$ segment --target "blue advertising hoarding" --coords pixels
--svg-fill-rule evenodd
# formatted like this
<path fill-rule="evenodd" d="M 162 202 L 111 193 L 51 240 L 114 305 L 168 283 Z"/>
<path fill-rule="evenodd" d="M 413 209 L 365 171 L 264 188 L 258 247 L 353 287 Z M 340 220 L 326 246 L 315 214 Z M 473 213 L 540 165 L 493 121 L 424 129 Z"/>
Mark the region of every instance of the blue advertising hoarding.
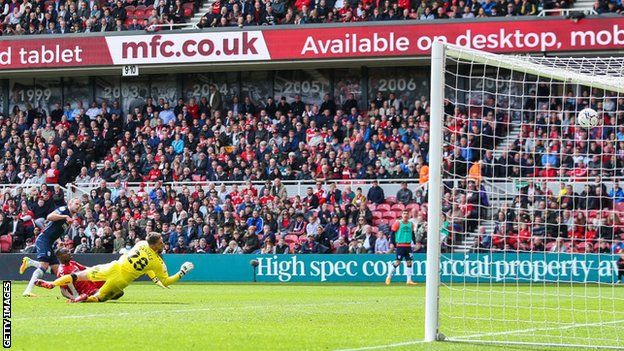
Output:
<path fill-rule="evenodd" d="M 171 272 L 185 261 L 193 262 L 196 268 L 184 279 L 192 281 L 231 282 L 249 282 L 254 280 L 254 267 L 250 264 L 253 259 L 257 260 L 256 275 L 257 282 L 383 282 L 394 259 L 394 255 L 380 255 L 364 254 L 362 255 L 165 255 L 165 261 Z M 457 254 L 443 255 L 441 261 L 441 278 L 443 282 L 453 281 L 506 283 L 553 282 L 597 283 L 612 283 L 617 277 L 617 255 L 546 253 L 494 253 L 461 255 Z M 414 254 L 413 279 L 417 282 L 425 282 L 426 254 Z M 396 272 L 397 276 L 405 276 L 405 262 Z"/>
<path fill-rule="evenodd" d="M 184 281 L 206 282 L 252 282 L 254 278 L 254 269 L 251 265 L 252 259 L 259 262 L 255 270 L 257 282 L 294 282 L 317 283 L 330 282 L 336 283 L 347 282 L 383 282 L 390 266 L 394 259 L 394 255 L 235 255 L 213 254 L 169 254 L 163 256 L 170 274 L 175 273 L 183 262 L 190 261 L 194 263 L 195 269 L 184 277 Z M 440 269 L 442 282 L 492 283 L 545 283 L 551 282 L 570 283 L 613 283 L 617 278 L 617 255 L 590 254 L 540 253 L 486 253 L 482 254 L 446 254 L 442 256 Z M 0 278 L 7 280 L 29 280 L 30 274 L 19 275 L 17 271 L 23 255 L 17 254 L 1 254 L 0 259 Z M 105 263 L 118 259 L 119 255 L 105 254 L 76 254 L 73 259 L 87 266 Z M 414 254 L 413 281 L 425 282 L 426 254 Z M 395 281 L 403 281 L 405 273 L 405 262 L 397 269 Z"/>

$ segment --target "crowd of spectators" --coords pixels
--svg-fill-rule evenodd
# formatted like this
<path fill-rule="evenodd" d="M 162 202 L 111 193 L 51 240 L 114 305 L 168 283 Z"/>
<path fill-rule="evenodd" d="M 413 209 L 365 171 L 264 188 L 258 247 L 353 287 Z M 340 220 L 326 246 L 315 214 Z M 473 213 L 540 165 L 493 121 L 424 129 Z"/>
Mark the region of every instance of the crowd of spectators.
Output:
<path fill-rule="evenodd" d="M 285 97 L 252 102 L 248 97 L 225 99 L 213 84 L 208 96 L 170 102 L 160 98 L 148 98 L 143 105 L 123 112 L 117 102 L 63 108 L 57 104 L 49 113 L 41 108 L 14 109 L 9 117 L 0 116 L 0 183 L 67 185 L 83 188 L 97 187 L 83 198 L 87 210 L 68 239 L 92 237 L 91 230 L 101 234 L 107 251 L 116 232 L 127 245 L 150 230 L 185 232 L 183 248 L 178 235 L 168 236 L 169 251 L 177 252 L 204 247 L 202 236 L 214 251 L 226 251 L 232 239 L 244 253 L 262 250 L 268 237 L 272 248 L 287 245 L 290 252 L 344 252 L 334 246 L 343 239 L 347 252 L 370 252 L 372 240 L 353 240 L 362 233 L 388 240 L 389 227 L 404 208 L 423 229 L 427 209 L 424 192 L 418 185 L 428 181 L 429 105 L 425 96 L 405 104 L 393 94 L 376 94 L 365 110 L 352 94 L 340 105 L 327 93 L 321 104 L 307 104 L 297 94 L 290 103 Z M 593 186 L 578 194 L 571 206 L 564 196 L 541 199 L 530 185 L 518 186 L 521 196 L 511 204 L 492 203 L 482 178 L 605 176 L 621 176 L 622 166 L 608 167 L 609 162 L 624 165 L 620 136 L 624 131 L 614 127 L 622 114 L 622 101 L 610 96 L 551 98 L 540 88 L 531 96 L 526 97 L 523 114 L 510 114 L 506 105 L 486 95 L 479 110 L 445 102 L 444 178 L 456 180 L 446 184 L 443 200 L 444 224 L 441 230 L 447 251 L 460 244 L 468 233 L 482 230 L 479 226 L 501 207 L 507 224 L 480 236 L 477 244 L 483 249 L 511 250 L 530 249 L 534 237 L 540 236 L 539 224 L 581 213 L 592 221 L 607 220 L 614 194 Z M 22 247 L 42 223 L 42 216 L 62 200 L 60 188 L 53 191 L 39 189 L 17 194 L 6 194 L 2 201 L 5 234 L 14 235 L 17 247 Z M 413 179 L 400 192 L 389 197 L 377 186 L 367 192 L 340 185 L 340 181 L 369 181 L 377 179 Z M 574 128 L 574 112 L 590 105 L 600 111 L 602 124 L 592 130 Z M 298 180 L 317 182 L 306 194 L 284 194 L 283 181 Z M 558 239 L 569 243 L 587 231 L 578 230 L 571 234 L 542 236 L 546 248 Z M 493 151 L 507 137 L 515 125 L 521 126 L 518 139 L 495 157 Z M 16 216 L 21 210 L 34 212 L 32 232 L 22 231 Z M 202 186 L 176 192 L 170 188 L 171 182 L 202 182 Z M 128 183 L 138 185 L 144 181 L 151 185 L 133 193 L 126 190 Z M 529 242 L 510 239 L 522 229 Z M 221 182 L 236 181 L 241 187 L 221 187 Z M 331 223 L 345 227 L 337 237 Z M 255 213 L 271 226 L 257 225 Z M 259 245 L 246 243 L 252 232 Z M 99 247 L 92 239 L 81 247 Z M 368 227 L 358 227 L 361 213 Z M 318 223 L 322 230 L 313 225 L 310 233 L 307 224 Z M 555 211 L 558 215 L 545 215 L 543 210 Z M 108 223 L 122 226 L 105 230 Z M 617 233 L 604 240 L 618 240 Z M 257 189 L 250 182 L 265 184 Z M 602 161 L 599 166 L 587 166 Z"/>
<path fill-rule="evenodd" d="M 543 9 L 565 9 L 572 5 L 572 0 L 494 0 L 474 1 L 470 0 L 434 1 L 399 0 L 395 1 L 347 0 L 216 0 L 211 3 L 207 11 L 197 24 L 199 28 L 236 26 L 241 27 L 264 25 L 322 23 L 338 23 L 370 21 L 454 19 L 459 18 L 465 19 L 495 17 L 535 16 Z M 158 30 L 152 25 L 186 23 L 202 5 L 203 1 L 165 0 L 66 0 L 3 0 L 0 4 L 0 20 L 4 35 L 41 34 L 53 34 L 139 30 Z M 623 7 L 620 0 L 597 0 L 593 8 L 599 13 L 622 13 Z"/>
<path fill-rule="evenodd" d="M 287 24 L 341 23 L 371 21 L 455 19 L 466 19 L 496 17 L 535 16 L 543 9 L 563 9 L 571 6 L 572 0 L 486 0 L 482 1 L 460 0 L 449 1 L 405 0 L 390 1 L 354 0 L 302 0 L 290 1 L 284 0 L 260 1 L 216 0 L 202 18 L 198 26 L 202 28 L 208 27 L 247 26 Z M 606 2 L 599 2 L 601 12 L 621 12 L 621 4 Z"/>
<path fill-rule="evenodd" d="M 548 84 L 538 84 L 534 98 L 523 101 L 523 113 L 509 117 L 511 124 L 518 126 L 518 136 L 495 157 L 493 151 L 478 152 L 478 146 L 483 146 L 486 141 L 485 135 L 460 137 L 466 141 L 460 141 L 460 150 L 450 147 L 448 169 L 450 174 L 465 174 L 468 166 L 468 178 L 478 181 L 480 177 L 495 178 L 507 180 L 523 177 L 531 181 L 516 185 L 518 194 L 510 201 L 502 201 L 493 213 L 495 226 L 492 233 L 488 233 L 485 228 L 480 228 L 478 247 L 483 250 L 522 250 L 564 252 L 619 252 L 622 248 L 618 245 L 624 237 L 624 228 L 621 220 L 624 209 L 621 189 L 619 183 L 603 182 L 602 178 L 617 179 L 624 175 L 624 127 L 624 99 L 607 92 L 598 97 L 590 95 L 589 91 L 582 91 L 578 97 L 571 92 L 559 97 L 554 97 Z M 585 108 L 591 108 L 598 111 L 600 123 L 597 127 L 589 129 L 579 127 L 574 120 L 577 112 Z M 499 105 L 492 99 L 485 99 L 485 116 L 494 114 L 492 108 Z M 585 182 L 581 190 L 570 181 Z M 482 126 L 475 129 L 475 133 L 479 131 L 485 132 Z M 560 187 L 547 186 L 555 181 Z"/>
<path fill-rule="evenodd" d="M 144 106 L 121 112 L 118 103 L 70 107 L 53 106 L 51 113 L 27 106 L 24 112 L 16 107 L 8 118 L 0 117 L 0 137 L 1 153 L 0 182 L 27 185 L 56 184 L 82 187 L 99 186 L 84 199 L 87 209 L 68 236 L 76 247 L 100 250 L 99 241 L 108 249 L 118 228 L 105 228 L 113 222 L 129 228 L 122 232 L 124 241 L 130 243 L 145 234 L 145 229 L 166 232 L 182 227 L 185 232 L 191 227 L 202 233 L 210 231 L 218 242 L 205 238 L 215 251 L 224 250 L 222 238 L 229 245 L 233 239 L 245 253 L 261 249 L 268 233 L 272 244 L 279 244 L 279 238 L 288 243 L 292 252 L 305 252 L 311 243 L 319 244 L 312 251 L 341 251 L 332 244 L 343 241 L 347 251 L 371 252 L 371 243 L 380 235 L 387 241 L 388 228 L 400 208 L 383 212 L 373 211 L 377 205 L 410 204 L 412 195 L 403 194 L 388 204 L 379 185 L 364 194 L 360 189 L 342 188 L 338 191 L 334 182 L 347 179 L 368 179 L 415 178 L 417 183 L 427 181 L 427 167 L 424 160 L 428 151 L 427 121 L 428 102 L 424 97 L 405 106 L 392 94 L 385 96 L 378 94 L 367 109 L 360 111 L 353 94 L 341 105 L 337 105 L 328 93 L 321 105 L 307 104 L 297 95 L 291 104 L 283 97 L 276 103 L 273 98 L 254 103 L 247 98 L 225 101 L 213 85 L 211 93 L 198 101 L 178 99 L 173 107 L 161 98 L 147 99 Z M 39 231 L 46 213 L 55 207 L 43 187 L 8 194 L 2 200 L 4 232 L 13 236 L 13 247 L 21 247 Z M 173 193 L 166 186 L 148 190 L 154 196 L 147 198 L 126 192 L 127 183 L 160 182 L 167 184 L 177 181 L 205 181 L 212 186 Z M 316 180 L 316 187 L 305 198 L 272 191 L 284 180 Z M 279 227 L 254 225 L 260 246 L 244 246 L 253 209 L 260 212 L 262 221 L 280 222 Z M 213 188 L 223 181 L 247 182 L 244 190 L 230 189 L 217 199 Z M 178 237 L 169 235 L 168 243 L 171 251 L 182 251 Z M 204 247 L 202 241 L 192 235 L 184 240 L 184 245 Z M 343 239 L 336 237 L 331 225 L 343 222 Z M 424 193 L 414 190 L 414 204 L 424 205 Z M 249 181 L 265 181 L 269 184 L 256 191 Z M 326 227 L 326 231 L 308 229 L 309 222 Z M 221 223 L 224 218 L 237 221 L 231 229 Z M 20 210 L 38 212 L 23 218 L 18 218 Z M 366 228 L 356 218 L 360 212 L 365 214 Z M 158 218 L 176 212 L 175 216 L 164 221 Z M 97 243 L 91 230 L 103 235 Z M 80 247 L 84 235 L 92 239 Z M 272 229 L 270 233 L 260 232 L 260 228 Z M 39 225 L 23 226 L 31 220 Z M 305 221 L 297 223 L 298 214 Z"/>
<path fill-rule="evenodd" d="M 97 1 L 93 0 L 3 0 L 0 4 L 0 19 L 3 35 L 20 35 L 104 32 L 134 30 L 157 30 L 152 25 L 159 24 L 165 24 L 184 23 L 189 20 L 200 3 L 177 0 L 110 0 Z"/>
<path fill-rule="evenodd" d="M 530 182 L 510 204 L 505 204 L 495 212 L 494 220 L 495 226 L 492 233 L 488 233 L 480 227 L 478 249 L 488 251 L 492 249 L 504 251 L 530 251 L 598 253 L 623 253 L 624 227 L 624 192 L 617 181 L 610 189 L 598 178 L 595 183 L 583 185 L 583 191 L 574 191 L 573 184 L 562 182 L 560 188 L 554 191 L 549 188 L 546 181 L 538 183 Z"/>
<path fill-rule="evenodd" d="M 404 209 L 411 213 L 417 239 L 414 250 L 423 252 L 426 238 L 426 214 L 425 195 L 422 191 L 412 192 L 405 182 L 395 196 L 386 196 L 382 188 L 376 183 L 365 193 L 359 188 L 354 191 L 348 186 L 338 188 L 336 183 L 319 183 L 314 187 L 308 188 L 305 196 L 289 195 L 281 179 L 277 178 L 258 187 L 249 182 L 238 186 L 215 185 L 183 187 L 177 192 L 169 184 L 163 185 L 159 181 L 149 188 L 143 184 L 136 190 L 127 189 L 118 181 L 112 185 L 102 181 L 97 188 L 82 196 L 83 210 L 77 215 L 59 244 L 77 253 L 122 253 L 152 231 L 163 233 L 166 241 L 165 249 L 166 253 L 354 253 L 373 253 L 380 254 L 392 252 L 394 248 L 389 239 L 391 221 L 384 219 L 390 217 L 394 220 Z M 5 191 L 0 202 L 0 238 L 10 234 L 12 249 L 32 252 L 34 239 L 41 231 L 48 213 L 65 203 L 64 193 L 59 186 L 40 185 L 28 189 L 20 188 Z"/>

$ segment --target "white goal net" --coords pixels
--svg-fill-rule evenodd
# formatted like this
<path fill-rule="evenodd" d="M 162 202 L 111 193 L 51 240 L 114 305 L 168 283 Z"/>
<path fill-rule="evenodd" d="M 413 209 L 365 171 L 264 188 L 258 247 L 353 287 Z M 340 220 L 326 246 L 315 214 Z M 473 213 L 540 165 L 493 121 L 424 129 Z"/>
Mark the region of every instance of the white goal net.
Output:
<path fill-rule="evenodd" d="M 431 125 L 427 299 L 425 340 L 431 341 L 442 339 L 465 342 L 523 344 L 583 347 L 624 348 L 624 286 L 619 286 L 624 268 L 624 218 L 624 154 L 624 58 L 533 57 L 497 55 L 436 42 L 432 58 Z M 599 118 L 597 127 L 581 127 L 577 120 L 578 112 L 587 108 L 595 110 Z"/>

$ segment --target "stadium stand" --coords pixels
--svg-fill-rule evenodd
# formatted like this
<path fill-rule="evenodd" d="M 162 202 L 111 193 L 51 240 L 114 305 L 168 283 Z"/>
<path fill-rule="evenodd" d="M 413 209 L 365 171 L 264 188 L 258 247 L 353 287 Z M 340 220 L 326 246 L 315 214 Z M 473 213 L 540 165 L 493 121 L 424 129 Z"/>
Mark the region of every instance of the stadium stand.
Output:
<path fill-rule="evenodd" d="M 377 94 L 366 110 L 357 111 L 358 101 L 349 100 L 338 107 L 328 94 L 321 106 L 310 106 L 297 97 L 291 105 L 284 100 L 252 103 L 249 99 L 225 101 L 225 107 L 211 108 L 206 99 L 178 99 L 175 107 L 157 96 L 129 112 L 95 102 L 89 110 L 55 107 L 50 113 L 27 106 L 25 112 L 16 107 L 8 118 L 0 117 L 1 184 L 22 184 L 2 189 L 0 227 L 0 248 L 4 251 L 32 250 L 33 239 L 41 229 L 46 215 L 65 201 L 65 191 L 90 190 L 81 195 L 86 209 L 70 229 L 63 244 L 77 252 L 120 252 L 153 229 L 167 234 L 167 252 L 246 253 L 260 252 L 327 253 L 387 252 L 393 249 L 388 242 L 389 229 L 404 209 L 409 211 L 417 233 L 416 251 L 423 251 L 426 238 L 426 193 L 428 141 L 428 102 L 424 98 L 404 106 L 390 95 Z M 521 128 L 506 130 L 510 116 L 492 99 L 492 110 L 466 111 L 448 104 L 446 113 L 455 113 L 455 125 L 449 125 L 444 153 L 446 179 L 441 232 L 446 249 L 466 241 L 468 250 L 490 249 L 600 252 L 620 249 L 621 245 L 624 190 L 616 183 L 608 189 L 600 180 L 599 176 L 621 176 L 623 154 L 614 151 L 622 145 L 620 115 L 606 120 L 605 127 L 591 131 L 603 145 L 584 144 L 569 114 L 544 116 L 538 112 L 523 116 Z M 509 181 L 489 185 L 479 181 L 481 174 L 538 174 L 555 179 L 568 178 L 558 190 L 545 184 L 523 184 L 526 197 L 489 199 L 484 188 L 509 186 Z M 558 109 L 579 110 L 587 106 L 608 114 L 624 101 L 608 98 L 597 100 L 586 93 L 586 98 L 545 101 Z M 289 193 L 285 184 L 294 182 L 309 188 L 304 191 Z M 595 180 L 580 190 L 573 182 L 590 176 Z M 594 162 L 602 162 L 600 169 L 613 169 L 602 174 L 592 173 Z M 397 188 L 387 186 L 402 179 L 410 180 Z M 534 218 L 517 228 L 518 218 Z M 365 183 L 371 179 L 379 179 L 381 186 Z M 604 157 L 595 159 L 600 146 Z M 469 175 L 469 181 L 452 178 Z"/>
<path fill-rule="evenodd" d="M 156 24 L 173 24 L 184 23 L 190 19 L 198 8 L 198 3 L 178 0 L 174 1 L 131 0 L 127 1 L 71 1 L 38 0 L 26 1 L 3 1 L 0 5 L 0 20 L 2 24 L 2 34 L 7 35 L 24 35 L 104 32 L 135 30 L 156 30 L 152 26 Z"/>

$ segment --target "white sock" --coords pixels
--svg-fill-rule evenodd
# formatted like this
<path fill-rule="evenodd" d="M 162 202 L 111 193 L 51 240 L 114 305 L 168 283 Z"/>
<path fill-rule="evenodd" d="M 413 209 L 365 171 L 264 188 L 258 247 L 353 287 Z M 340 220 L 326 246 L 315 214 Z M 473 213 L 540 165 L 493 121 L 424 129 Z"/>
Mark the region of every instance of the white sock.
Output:
<path fill-rule="evenodd" d="M 29 282 L 23 294 L 27 294 L 31 293 L 31 292 L 34 287 L 35 281 L 40 278 L 43 277 L 44 271 L 39 268 L 37 268 L 33 273 Z"/>
<path fill-rule="evenodd" d="M 39 269 L 43 268 L 41 266 L 41 263 L 38 261 L 33 259 L 29 259 L 27 265 L 29 267 L 34 267 Z"/>
<path fill-rule="evenodd" d="M 413 270 L 413 266 L 411 267 L 407 266 L 409 267 L 406 267 L 406 272 L 405 270 L 407 277 L 407 281 L 410 282 L 412 281 Z"/>
<path fill-rule="evenodd" d="M 396 266 L 392 265 L 391 266 L 388 272 L 388 278 L 391 278 L 394 274 L 396 270 Z"/>

